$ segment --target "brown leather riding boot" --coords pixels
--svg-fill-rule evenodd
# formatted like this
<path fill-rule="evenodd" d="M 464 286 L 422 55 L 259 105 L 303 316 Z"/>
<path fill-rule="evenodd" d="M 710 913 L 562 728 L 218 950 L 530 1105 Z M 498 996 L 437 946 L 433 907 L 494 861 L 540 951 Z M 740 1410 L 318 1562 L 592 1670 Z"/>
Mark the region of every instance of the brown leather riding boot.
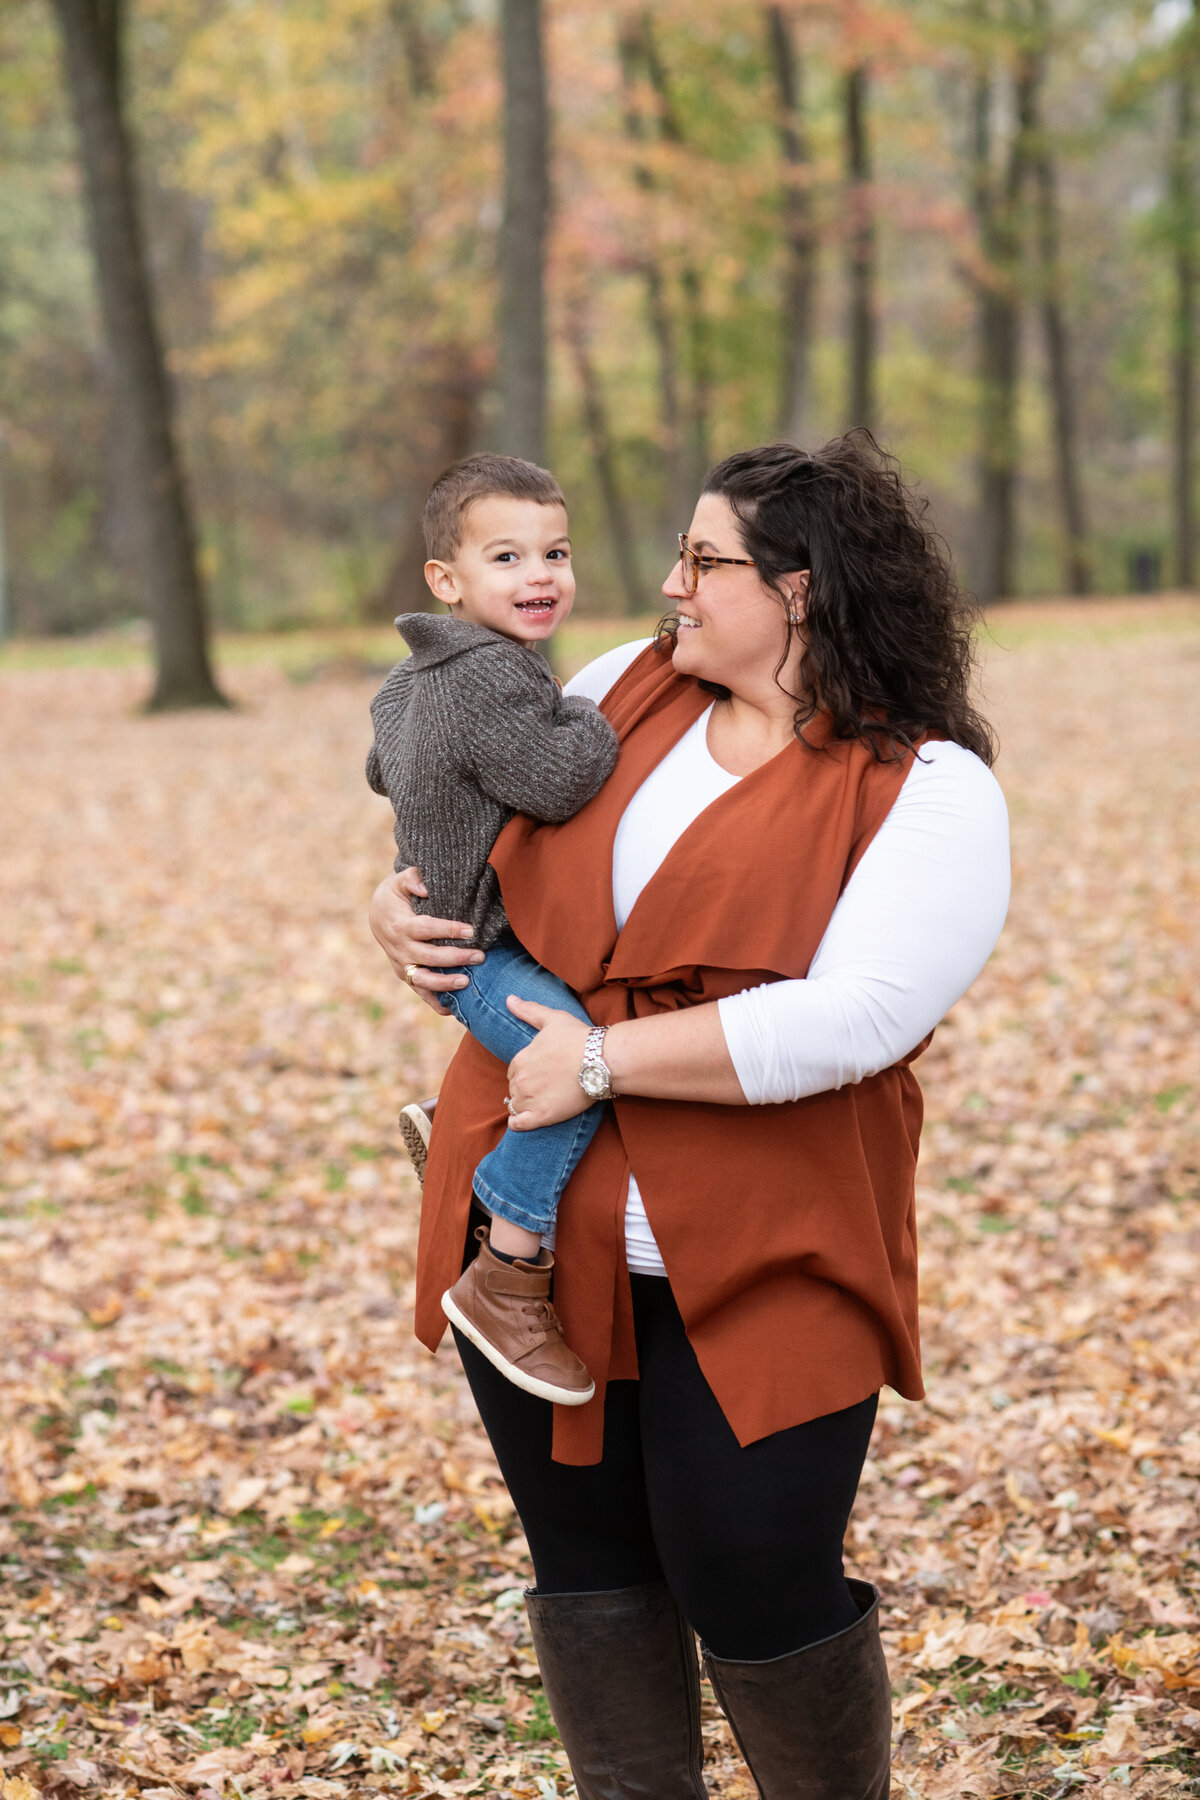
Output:
<path fill-rule="evenodd" d="M 852 1580 L 848 1583 L 861 1615 L 857 1622 L 829 1638 L 766 1662 L 733 1662 L 705 1653 L 705 1669 L 763 1800 L 888 1800 L 890 1785 L 891 1692 L 879 1630 L 879 1593 L 869 1584 Z"/>
<path fill-rule="evenodd" d="M 700 1693 L 695 1640 L 664 1582 L 605 1592 L 543 1596 L 527 1591 L 526 1602 L 533 1640 L 550 1709 L 570 1762 L 579 1800 L 707 1800 L 701 1770 Z"/>

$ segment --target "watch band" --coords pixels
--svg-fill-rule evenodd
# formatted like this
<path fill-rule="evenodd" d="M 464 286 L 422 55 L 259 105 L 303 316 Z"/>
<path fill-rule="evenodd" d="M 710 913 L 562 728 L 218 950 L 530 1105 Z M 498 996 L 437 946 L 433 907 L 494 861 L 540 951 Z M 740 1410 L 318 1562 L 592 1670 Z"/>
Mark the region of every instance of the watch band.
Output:
<path fill-rule="evenodd" d="M 607 1100 L 615 1097 L 612 1082 L 611 1072 L 603 1058 L 602 1049 L 608 1027 L 596 1026 L 590 1030 L 586 1039 L 579 1077 L 580 1085 L 590 1098 L 598 1100 Z M 592 1083 L 585 1081 L 585 1075 L 592 1075 Z M 594 1080 L 596 1076 L 600 1076 L 602 1085 Z"/>

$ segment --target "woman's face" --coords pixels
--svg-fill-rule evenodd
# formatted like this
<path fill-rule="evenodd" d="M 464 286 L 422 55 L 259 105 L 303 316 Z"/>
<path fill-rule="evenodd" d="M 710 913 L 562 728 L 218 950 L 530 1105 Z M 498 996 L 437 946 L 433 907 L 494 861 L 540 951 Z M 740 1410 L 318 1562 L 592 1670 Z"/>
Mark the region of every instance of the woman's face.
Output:
<path fill-rule="evenodd" d="M 677 562 L 662 590 L 675 609 L 679 624 L 673 660 L 676 671 L 731 688 L 734 693 L 751 694 L 773 680 L 785 640 L 785 621 L 779 597 L 763 585 L 756 568 L 721 564 L 700 571 L 696 593 L 688 594 L 681 564 Z M 688 534 L 691 547 L 700 556 L 743 558 L 747 555 L 736 516 L 725 497 L 704 493 L 697 503 Z M 791 611 L 801 613 L 808 576 L 798 576 Z M 798 658 L 801 645 L 794 643 L 794 655 Z M 789 673 L 785 668 L 779 678 L 786 682 Z"/>

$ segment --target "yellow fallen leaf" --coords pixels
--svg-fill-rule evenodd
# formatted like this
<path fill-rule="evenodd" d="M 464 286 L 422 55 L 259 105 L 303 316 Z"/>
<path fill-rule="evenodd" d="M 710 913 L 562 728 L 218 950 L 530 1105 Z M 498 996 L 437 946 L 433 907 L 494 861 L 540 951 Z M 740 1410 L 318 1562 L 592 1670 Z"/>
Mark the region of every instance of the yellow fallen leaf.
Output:
<path fill-rule="evenodd" d="M 901 1719 L 906 1717 L 928 1701 L 932 1693 L 936 1691 L 933 1687 L 926 1687 L 922 1690 L 911 1692 L 902 1698 L 895 1709 L 897 1716 Z"/>
<path fill-rule="evenodd" d="M 39 1791 L 24 1777 L 18 1776 L 0 1776 L 0 1800 L 40 1800 Z"/>
<path fill-rule="evenodd" d="M 123 1313 L 123 1301 L 119 1295 L 113 1294 L 98 1307 L 88 1311 L 88 1319 L 95 1327 L 103 1327 L 114 1323 Z"/>
<path fill-rule="evenodd" d="M 222 1511 L 231 1516 L 253 1507 L 266 1491 L 268 1484 L 267 1477 L 244 1477 L 235 1482 L 222 1496 Z"/>
<path fill-rule="evenodd" d="M 7 1749 L 14 1748 L 21 1744 L 22 1734 L 21 1726 L 3 1722 L 0 1726 L 0 1745 Z"/>
<path fill-rule="evenodd" d="M 446 1710 L 437 1710 L 424 1713 L 420 1721 L 421 1729 L 425 1734 L 431 1736 L 436 1734 L 441 1728 L 445 1722 L 447 1715 Z"/>
<path fill-rule="evenodd" d="M 302 1741 L 309 1746 L 316 1746 L 323 1743 L 333 1736 L 337 1727 L 332 1723 L 314 1723 L 304 1727 L 301 1733 Z"/>
<path fill-rule="evenodd" d="M 346 1519 L 339 1517 L 335 1517 L 327 1520 L 322 1524 L 317 1534 L 318 1539 L 324 1540 L 330 1538 L 343 1528 Z"/>
<path fill-rule="evenodd" d="M 309 1572 L 316 1566 L 313 1558 L 298 1552 L 293 1552 L 280 1561 L 275 1567 L 275 1573 L 289 1577 L 296 1577 Z"/>

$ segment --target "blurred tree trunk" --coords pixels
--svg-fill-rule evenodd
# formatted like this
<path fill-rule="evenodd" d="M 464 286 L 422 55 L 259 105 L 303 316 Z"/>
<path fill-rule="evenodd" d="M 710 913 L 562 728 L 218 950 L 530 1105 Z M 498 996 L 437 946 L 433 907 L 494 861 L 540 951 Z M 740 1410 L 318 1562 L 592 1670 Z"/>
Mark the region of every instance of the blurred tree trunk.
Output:
<path fill-rule="evenodd" d="M 417 98 L 429 96 L 435 91 L 433 56 L 415 0 L 391 0 L 390 17 L 398 35 L 404 53 L 410 94 Z"/>
<path fill-rule="evenodd" d="M 843 123 L 849 211 L 847 274 L 849 309 L 848 425 L 876 429 L 876 367 L 877 333 L 875 291 L 876 263 L 868 115 L 869 72 L 865 64 L 848 69 L 843 82 Z"/>
<path fill-rule="evenodd" d="M 1020 291 L 1020 208 L 1027 170 L 1032 65 L 1026 54 L 1019 59 L 1015 85 L 1015 120 L 1001 171 L 995 171 L 992 120 L 995 76 L 989 60 L 977 64 L 972 97 L 972 184 L 981 266 L 977 279 L 980 395 L 979 487 L 975 584 L 980 600 L 986 604 L 1011 596 L 1015 590 L 1018 445 L 1017 407 L 1019 383 L 1021 316 Z"/>
<path fill-rule="evenodd" d="M 688 517 L 710 466 L 710 443 L 713 377 L 710 329 L 705 305 L 702 274 L 693 257 L 685 252 L 681 265 L 680 284 L 683 313 L 683 332 L 687 353 L 688 392 L 683 437 L 684 485 L 688 493 L 683 507 Z M 652 10 L 642 10 L 636 26 L 642 59 L 656 101 L 659 133 L 662 142 L 683 146 L 685 137 L 671 89 L 669 76 L 658 45 Z"/>
<path fill-rule="evenodd" d="M 138 206 L 135 158 L 122 111 L 122 0 L 53 0 L 62 38 L 64 67 L 80 146 L 86 204 L 105 333 L 125 438 L 127 478 L 123 503 L 130 518 L 144 605 L 152 624 L 157 678 L 149 704 L 151 710 L 228 705 L 214 681 L 208 656 L 207 604 L 198 564 L 193 524 L 173 426 L 172 404 L 144 252 Z"/>
<path fill-rule="evenodd" d="M 782 306 L 782 359 L 778 428 L 782 438 L 802 445 L 810 430 L 812 353 L 814 344 L 819 242 L 813 207 L 811 150 L 803 112 L 803 66 L 796 50 L 791 19 L 781 4 L 765 7 L 768 51 L 776 89 L 778 132 L 784 180 L 783 205 L 784 272 Z"/>
<path fill-rule="evenodd" d="M 1170 183 L 1175 290 L 1173 347 L 1174 437 L 1173 472 L 1174 530 L 1177 577 L 1180 587 L 1193 588 L 1196 582 L 1195 439 L 1196 413 L 1197 200 L 1195 163 L 1196 145 L 1196 64 L 1200 13 L 1196 1 L 1181 34 L 1175 88 Z"/>
<path fill-rule="evenodd" d="M 390 571 L 366 609 L 369 618 L 389 621 L 404 613 L 437 610 L 439 606 L 424 580 L 424 565 L 427 560 L 423 526 L 424 505 L 430 486 L 446 467 L 470 453 L 474 439 L 481 382 L 466 351 L 450 351 L 445 378 L 431 386 L 424 411 L 431 424 L 426 450 L 415 469 L 410 490 L 413 496 L 408 522 L 400 541 L 400 547 Z"/>
<path fill-rule="evenodd" d="M 659 408 L 659 442 L 664 462 L 663 509 L 661 527 L 668 540 L 689 517 L 694 496 L 690 493 L 683 465 L 677 341 L 661 260 L 655 248 L 649 248 L 640 257 L 640 269 L 645 288 L 648 319 L 656 350 Z M 622 79 L 624 124 L 627 137 L 635 145 L 646 144 L 646 123 L 637 101 L 637 74 L 642 52 L 639 20 L 627 20 L 619 34 L 618 49 Z M 654 173 L 644 157 L 636 158 L 632 171 L 636 186 L 648 197 L 658 191 Z"/>
<path fill-rule="evenodd" d="M 1054 439 L 1063 527 L 1065 590 L 1078 597 L 1088 594 L 1090 586 L 1086 515 L 1082 488 L 1074 385 L 1071 372 L 1070 339 L 1065 309 L 1057 171 L 1046 133 L 1043 104 L 1050 24 L 1048 0 L 1033 0 L 1036 43 L 1032 52 L 1027 97 L 1035 189 L 1040 301 L 1051 395 Z"/>
<path fill-rule="evenodd" d="M 501 0 L 501 32 L 504 97 L 504 200 L 500 239 L 499 361 L 501 398 L 501 441 L 503 450 L 542 465 L 546 461 L 547 367 L 545 283 L 546 240 L 550 200 L 548 158 L 548 108 L 544 61 L 541 0 Z"/>
<path fill-rule="evenodd" d="M 610 417 L 598 372 L 590 353 L 582 304 L 578 303 L 570 309 L 567 327 L 568 338 L 580 385 L 585 431 L 605 509 L 609 536 L 609 550 L 625 594 L 627 610 L 634 617 L 648 610 L 648 602 L 638 569 L 634 532 L 620 481 Z"/>

